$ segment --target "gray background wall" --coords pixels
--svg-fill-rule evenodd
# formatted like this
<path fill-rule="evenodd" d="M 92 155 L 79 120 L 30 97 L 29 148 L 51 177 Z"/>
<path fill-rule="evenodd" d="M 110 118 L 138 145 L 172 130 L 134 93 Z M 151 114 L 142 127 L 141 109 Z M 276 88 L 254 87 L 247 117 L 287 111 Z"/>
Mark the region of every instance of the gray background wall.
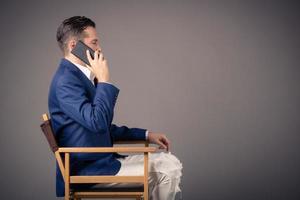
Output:
<path fill-rule="evenodd" d="M 47 111 L 48 88 L 61 56 L 55 40 L 56 29 L 63 19 L 75 15 L 84 15 L 92 18 L 97 24 L 103 50 L 109 62 L 112 80 L 121 90 L 116 108 L 115 123 L 127 125 L 131 127 L 143 127 L 166 133 L 172 142 L 172 151 L 183 162 L 184 170 L 182 185 L 184 199 L 197 199 L 212 200 L 235 199 L 251 200 L 272 199 L 292 200 L 300 199 L 300 137 L 299 132 L 300 128 L 299 51 L 300 53 L 299 24 L 300 7 L 298 1 L 44 1 L 29 2 L 25 1 L 1 3 L 1 73 L 0 77 L 1 99 L 1 132 L 0 139 L 1 161 L 0 169 L 1 185 L 1 199 L 55 199 L 54 168 L 55 161 L 39 128 L 41 114 Z"/>

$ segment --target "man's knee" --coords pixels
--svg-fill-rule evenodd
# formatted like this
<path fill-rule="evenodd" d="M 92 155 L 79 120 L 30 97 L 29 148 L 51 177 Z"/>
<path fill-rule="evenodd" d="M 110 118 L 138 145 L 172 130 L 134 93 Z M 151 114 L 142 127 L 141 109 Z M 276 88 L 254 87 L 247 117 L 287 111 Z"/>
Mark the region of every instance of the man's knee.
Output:
<path fill-rule="evenodd" d="M 174 155 L 166 153 L 159 153 L 155 155 L 151 161 L 150 167 L 150 171 L 155 172 L 159 172 L 168 175 L 170 179 L 179 178 L 181 177 L 182 173 L 182 164 Z"/>
<path fill-rule="evenodd" d="M 149 183 L 152 183 L 157 185 L 162 184 L 171 184 L 172 180 L 172 179 L 168 174 L 160 172 L 150 172 L 149 175 Z"/>

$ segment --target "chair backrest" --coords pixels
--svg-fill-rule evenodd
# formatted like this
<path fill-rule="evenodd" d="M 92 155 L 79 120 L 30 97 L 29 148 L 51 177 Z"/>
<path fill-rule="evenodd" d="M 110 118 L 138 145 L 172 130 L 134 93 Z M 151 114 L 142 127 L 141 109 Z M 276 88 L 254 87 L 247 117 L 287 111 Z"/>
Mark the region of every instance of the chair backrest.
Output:
<path fill-rule="evenodd" d="M 40 126 L 49 144 L 50 148 L 54 154 L 58 149 L 59 148 L 58 146 L 53 132 L 51 124 L 51 120 L 49 118 L 47 114 L 43 114 L 43 122 Z"/>

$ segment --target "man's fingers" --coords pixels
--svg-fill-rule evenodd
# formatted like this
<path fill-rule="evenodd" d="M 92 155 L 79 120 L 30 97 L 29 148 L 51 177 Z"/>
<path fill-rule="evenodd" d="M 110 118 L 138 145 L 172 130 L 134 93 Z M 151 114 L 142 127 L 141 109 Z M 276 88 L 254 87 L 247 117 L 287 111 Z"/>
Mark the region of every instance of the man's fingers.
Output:
<path fill-rule="evenodd" d="M 166 144 L 170 144 L 169 143 L 168 139 L 164 136 L 160 139 Z"/>
<path fill-rule="evenodd" d="M 167 149 L 167 146 L 160 141 L 158 140 L 157 142 L 160 147 L 164 149 Z"/>
<path fill-rule="evenodd" d="M 165 137 L 164 138 L 164 143 L 167 147 L 167 151 L 169 151 L 170 144 L 169 140 Z"/>
<path fill-rule="evenodd" d="M 160 141 L 164 143 L 165 144 L 169 144 L 169 143 L 168 139 L 164 136 L 163 135 L 160 139 Z"/>
<path fill-rule="evenodd" d="M 100 61 L 103 61 L 103 55 L 104 54 L 100 53 L 99 58 Z"/>
<path fill-rule="evenodd" d="M 166 150 L 169 151 L 169 144 L 165 138 L 162 138 L 162 143 L 166 146 Z"/>
<path fill-rule="evenodd" d="M 93 59 L 91 57 L 89 50 L 86 51 L 86 52 L 89 63 L 91 63 L 91 62 Z"/>
<path fill-rule="evenodd" d="M 147 137 L 149 137 L 149 141 L 152 143 L 159 145 L 159 149 L 167 149 L 165 150 L 169 151 L 170 143 L 168 139 L 164 134 L 154 133 L 150 132 L 149 136 Z"/>
<path fill-rule="evenodd" d="M 97 49 L 94 53 L 94 60 L 98 60 L 99 56 L 99 52 L 100 53 Z"/>
<path fill-rule="evenodd" d="M 169 141 L 165 135 L 164 134 L 161 138 L 161 142 L 166 146 L 167 151 L 169 151 L 170 142 Z"/>
<path fill-rule="evenodd" d="M 170 142 L 166 136 L 165 138 L 166 141 L 169 145 L 170 143 Z"/>

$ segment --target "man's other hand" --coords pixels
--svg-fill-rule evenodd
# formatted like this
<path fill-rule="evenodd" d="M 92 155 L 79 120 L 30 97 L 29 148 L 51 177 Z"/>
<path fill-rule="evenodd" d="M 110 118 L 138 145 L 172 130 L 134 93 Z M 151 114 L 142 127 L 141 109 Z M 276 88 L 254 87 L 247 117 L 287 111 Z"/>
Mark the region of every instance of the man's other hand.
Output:
<path fill-rule="evenodd" d="M 155 144 L 159 145 L 159 149 L 167 149 L 165 150 L 169 151 L 170 143 L 167 137 L 166 136 L 166 135 L 159 133 L 149 132 L 148 137 L 149 142 Z"/>

